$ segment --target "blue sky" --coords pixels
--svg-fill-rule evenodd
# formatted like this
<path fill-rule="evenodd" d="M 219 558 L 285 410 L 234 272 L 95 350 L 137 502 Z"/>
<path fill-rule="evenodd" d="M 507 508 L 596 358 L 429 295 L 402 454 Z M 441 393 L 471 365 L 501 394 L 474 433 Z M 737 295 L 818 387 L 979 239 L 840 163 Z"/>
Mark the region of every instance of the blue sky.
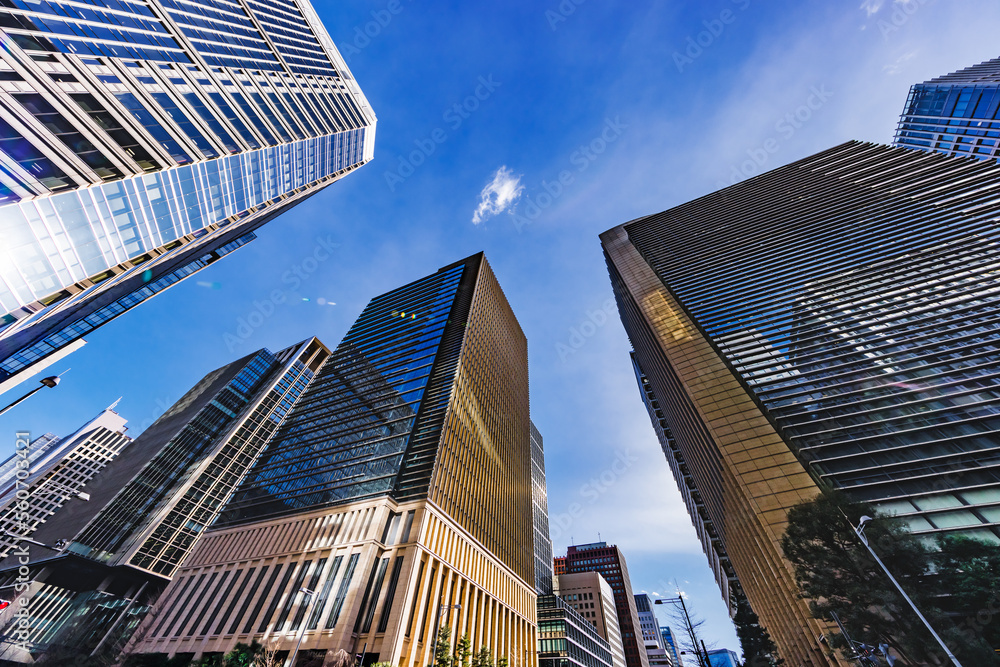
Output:
<path fill-rule="evenodd" d="M 533 418 L 544 437 L 555 550 L 601 538 L 624 549 L 634 590 L 673 595 L 675 580 L 703 619 L 705 642 L 738 650 L 738 642 L 635 388 L 624 330 L 609 303 L 611 292 L 597 234 L 617 224 L 685 202 L 759 170 L 770 169 L 852 138 L 889 143 L 910 84 L 1000 55 L 995 48 L 1000 6 L 984 0 L 801 2 L 717 0 L 679 2 L 568 0 L 422 3 L 414 0 L 316 0 L 316 8 L 379 116 L 375 160 L 262 229 L 257 241 L 95 333 L 86 347 L 53 369 L 73 368 L 56 391 L 47 390 L 0 419 L 5 449 L 13 451 L 15 430 L 67 434 L 116 399 L 135 436 L 207 372 L 262 346 L 275 351 L 314 334 L 334 347 L 370 298 L 484 249 L 529 340 Z M 259 309 L 267 315 L 245 340 L 238 340 L 240 322 Z M 497 183 L 497 193 L 473 223 L 485 185 Z M 305 264 L 317 247 L 333 247 L 326 261 Z M 275 289 L 288 297 L 272 309 L 264 302 Z"/>

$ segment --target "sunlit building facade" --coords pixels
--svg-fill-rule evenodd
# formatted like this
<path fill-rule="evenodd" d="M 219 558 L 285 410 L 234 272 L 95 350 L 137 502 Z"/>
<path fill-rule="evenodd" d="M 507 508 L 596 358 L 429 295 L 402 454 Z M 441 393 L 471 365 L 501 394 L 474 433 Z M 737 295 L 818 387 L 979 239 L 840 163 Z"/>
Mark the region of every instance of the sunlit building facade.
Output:
<path fill-rule="evenodd" d="M 998 58 L 939 77 L 912 86 L 897 128 L 894 145 L 952 155 L 968 156 L 980 159 L 1000 159 L 1000 62 Z"/>
<path fill-rule="evenodd" d="M 92 478 L 86 486 L 87 500 L 72 500 L 33 531 L 32 539 L 49 547 L 31 549 L 31 585 L 18 593 L 16 603 L 0 613 L 0 658 L 17 662 L 31 662 L 42 656 L 95 653 L 124 649 L 130 635 L 154 607 L 155 601 L 260 453 L 330 352 L 315 338 L 275 353 L 263 349 L 211 372 Z M 0 586 L 12 586 L 23 563 L 11 556 L 0 566 Z M 14 613 L 22 605 L 30 612 L 26 627 Z"/>
<path fill-rule="evenodd" d="M 0 228 L 0 392 L 79 345 L 89 332 L 253 240 L 255 229 L 372 158 L 376 116 L 307 0 L 249 0 L 241 4 L 201 0 L 125 0 L 112 6 L 13 0 L 0 9 Z"/>
<path fill-rule="evenodd" d="M 824 631 L 799 596 L 791 566 L 783 559 L 779 544 L 791 506 L 814 498 L 822 487 L 838 489 L 902 517 L 918 536 L 958 533 L 1000 544 L 1000 451 L 997 446 L 1000 393 L 993 385 L 998 350 L 996 279 L 1000 271 L 995 222 L 1000 205 L 992 193 L 1000 183 L 1000 167 L 989 161 L 958 159 L 913 150 L 850 142 L 675 208 L 616 227 L 601 236 L 618 305 L 644 382 L 644 400 L 654 399 L 741 586 L 786 661 L 823 666 L 835 660 L 815 641 Z"/>
<path fill-rule="evenodd" d="M 631 358 L 641 397 L 649 415 L 662 450 L 682 497 L 731 617 L 735 617 L 738 596 L 742 594 L 737 577 L 733 569 L 721 538 L 712 521 L 682 451 L 671 434 L 664 412 L 661 408 L 650 383 L 640 368 L 633 352 Z"/>
<path fill-rule="evenodd" d="M 401 667 L 420 667 L 433 662 L 434 639 L 441 624 L 453 628 L 452 641 L 468 633 L 474 651 L 484 646 L 515 664 L 536 664 L 535 558 L 526 340 L 485 257 L 481 253 L 372 300 L 312 382 L 160 600 L 165 613 L 150 624 L 141 650 L 148 653 L 201 656 L 222 655 L 240 641 L 275 647 L 282 659 L 325 660 L 341 650 L 361 656 L 364 664 L 385 660 Z"/>

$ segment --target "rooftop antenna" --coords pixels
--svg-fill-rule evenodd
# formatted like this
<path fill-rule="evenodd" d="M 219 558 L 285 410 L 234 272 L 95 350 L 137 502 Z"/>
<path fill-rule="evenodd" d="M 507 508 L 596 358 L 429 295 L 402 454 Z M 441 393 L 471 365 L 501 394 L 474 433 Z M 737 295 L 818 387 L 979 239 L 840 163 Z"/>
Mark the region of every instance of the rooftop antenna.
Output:
<path fill-rule="evenodd" d="M 111 404 L 107 409 L 107 411 L 113 411 L 117 406 L 122 399 L 123 397 L 121 396 Z"/>
<path fill-rule="evenodd" d="M 598 542 L 601 542 L 601 535 L 599 531 L 598 534 Z"/>

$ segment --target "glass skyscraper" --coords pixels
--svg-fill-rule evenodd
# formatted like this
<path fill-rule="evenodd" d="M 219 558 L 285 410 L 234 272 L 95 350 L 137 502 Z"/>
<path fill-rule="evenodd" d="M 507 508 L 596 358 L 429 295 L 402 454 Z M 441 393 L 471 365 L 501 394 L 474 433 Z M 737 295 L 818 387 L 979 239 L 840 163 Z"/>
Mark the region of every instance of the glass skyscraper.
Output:
<path fill-rule="evenodd" d="M 959 155 L 985 159 L 1000 159 L 1000 57 L 939 77 L 912 86 L 896 131 L 895 145 L 951 155 Z"/>
<path fill-rule="evenodd" d="M 850 142 L 669 210 L 616 227 L 601 236 L 622 320 L 630 338 L 647 406 L 653 399 L 680 454 L 749 602 L 787 660 L 806 665 L 830 664 L 814 639 L 825 630 L 810 614 L 778 545 L 789 509 L 829 487 L 901 516 L 918 536 L 957 533 L 1000 544 L 1000 389 L 995 382 L 1000 361 L 997 229 L 999 169 L 993 162 L 951 158 L 907 149 Z"/>
<path fill-rule="evenodd" d="M 474 651 L 484 647 L 516 664 L 534 663 L 536 598 L 531 436 L 528 393 L 527 341 L 485 257 L 479 253 L 372 300 L 305 389 L 209 530 L 203 534 L 159 601 L 163 611 L 144 638 L 140 651 L 165 655 L 221 656 L 239 643 L 266 642 L 288 660 L 329 661 L 341 650 L 362 656 L 361 662 L 426 665 L 433 661 L 436 634 L 443 624 L 452 627 L 452 641 L 468 633 Z"/>
<path fill-rule="evenodd" d="M 70 435 L 60 439 L 47 434 L 32 441 L 25 451 L 19 448 L 11 458 L 0 466 L 4 474 L 0 475 L 0 559 L 5 558 L 18 544 L 20 538 L 30 538 L 37 528 L 67 504 L 90 501 L 87 485 L 133 441 L 126 433 L 126 420 L 116 413 L 111 406 Z"/>
<path fill-rule="evenodd" d="M 17 593 L 17 603 L 29 612 L 27 626 L 16 617 L 5 620 L 0 637 L 0 659 L 29 663 L 42 656 L 95 653 L 121 644 L 137 627 L 257 457 L 329 353 L 315 337 L 276 353 L 263 349 L 209 373 L 105 467 L 96 453 L 108 458 L 109 437 L 91 438 L 100 449 L 88 454 L 87 472 L 104 467 L 87 475 L 88 502 L 76 501 L 46 513 L 32 536 L 36 544 L 51 545 L 30 551 L 31 587 Z M 0 565 L 0 585 L 14 585 L 24 561 L 10 557 Z M 53 491 L 80 483 L 80 470 Z M 39 502 L 53 503 L 45 495 L 48 479 L 39 486 Z"/>
<path fill-rule="evenodd" d="M 531 422 L 532 482 L 532 498 L 534 533 L 535 582 L 536 592 L 540 595 L 551 593 L 553 584 L 553 550 L 549 522 L 543 439 L 536 426 Z"/>
<path fill-rule="evenodd" d="M 34 364 L 44 365 L 77 347 L 89 332 L 254 239 L 253 230 L 372 158 L 376 116 L 307 0 L 120 0 L 110 4 L 11 0 L 0 7 L 0 175 L 0 392 L 21 379 Z"/>

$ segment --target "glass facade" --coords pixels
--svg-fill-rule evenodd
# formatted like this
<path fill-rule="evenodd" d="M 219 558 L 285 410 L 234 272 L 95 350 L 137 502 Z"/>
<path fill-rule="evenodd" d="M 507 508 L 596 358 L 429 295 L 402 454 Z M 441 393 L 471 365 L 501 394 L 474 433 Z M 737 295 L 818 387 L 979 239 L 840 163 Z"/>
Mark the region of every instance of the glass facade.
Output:
<path fill-rule="evenodd" d="M 454 376 L 454 364 L 445 363 L 441 350 L 450 321 L 456 330 L 465 317 L 455 307 L 463 280 L 475 280 L 475 269 L 462 262 L 372 300 L 325 364 L 219 518 L 220 527 L 381 494 L 405 492 L 400 480 L 405 466 L 412 476 L 427 473 L 434 462 L 434 449 L 429 456 L 417 452 L 418 434 L 436 447 L 441 421 L 435 417 L 436 402 L 425 401 L 431 384 L 449 387 Z"/>
<path fill-rule="evenodd" d="M 538 637 L 538 663 L 540 667 L 612 667 L 612 653 L 608 642 L 602 638 L 592 622 L 584 618 L 566 602 L 556 595 L 547 594 L 538 596 L 537 603 Z"/>
<path fill-rule="evenodd" d="M 532 501 L 534 525 L 535 569 L 535 582 L 536 592 L 540 595 L 551 593 L 553 580 L 553 551 L 549 523 L 543 442 L 541 434 L 532 421 L 531 428 L 532 475 Z"/>
<path fill-rule="evenodd" d="M 109 560 L 119 553 L 129 540 L 150 518 L 156 508 L 165 502 L 171 502 L 174 489 L 212 450 L 217 438 L 222 435 L 241 411 L 249 404 L 258 390 L 279 364 L 270 352 L 262 350 L 240 364 L 244 367 L 198 414 L 180 429 L 82 532 L 74 541 L 68 550 L 102 561 Z"/>
<path fill-rule="evenodd" d="M 113 629 L 113 641 L 125 641 L 186 558 L 299 397 L 329 352 L 315 337 L 274 354 L 264 349 L 208 374 L 120 454 L 128 438 L 102 427 L 88 437 L 87 441 L 35 485 L 43 521 L 34 535 L 43 544 L 69 538 L 68 545 L 53 557 L 47 552 L 31 557 L 42 562 L 29 564 L 40 586 L 25 593 L 32 652 L 38 653 L 55 644 L 90 651 Z M 241 575 L 225 572 L 199 582 L 201 596 L 232 589 Z M 87 482 L 90 502 L 76 504 L 72 512 L 51 514 L 65 494 Z M 214 626 L 218 615 L 186 608 L 173 619 L 195 628 Z M 312 569 L 302 567 L 299 584 L 320 585 L 319 575 L 326 563 L 322 560 Z M 16 567 L 0 572 L 0 582 L 18 575 Z M 243 591 L 254 572 L 253 567 L 239 585 Z M 9 633 L 19 630 L 17 619 L 3 631 Z M 10 659 L 25 661 L 14 647 Z M 220 626 L 231 623 L 228 615 L 217 621 Z M 99 612 L 102 625 L 90 621 Z M 8 657 L 1 645 L 0 658 Z M 297 614 L 295 624 L 304 622 Z"/>
<path fill-rule="evenodd" d="M 206 528 L 213 522 L 218 512 L 313 377 L 314 371 L 326 354 L 320 343 L 314 339 L 274 355 L 265 349 L 207 376 L 192 392 L 205 391 L 219 374 L 236 373 L 195 415 L 177 427 L 165 429 L 170 438 L 158 448 L 145 465 L 85 527 L 69 546 L 68 551 L 102 562 L 131 565 L 169 578 Z M 194 398 L 185 398 L 161 418 L 166 424 Z M 165 437 L 155 423 L 146 436 L 153 440 Z"/>
<path fill-rule="evenodd" d="M 1000 178 L 994 165 L 970 160 L 950 160 L 913 151 L 850 142 L 672 210 L 623 226 L 629 240 L 734 372 L 791 449 L 817 480 L 904 516 L 915 533 L 957 532 L 1000 543 L 1000 390 L 997 386 L 998 269 L 996 214 L 1000 207 L 992 192 Z"/>
<path fill-rule="evenodd" d="M 664 646 L 667 653 L 670 657 L 674 666 L 679 667 L 683 666 L 672 630 L 666 626 L 661 626 L 660 631 Z"/>
<path fill-rule="evenodd" d="M 52 354 L 155 295 L 255 239 L 255 235 L 250 233 L 215 249 L 175 269 L 170 270 L 156 277 L 140 275 L 139 284 L 129 291 L 119 289 L 124 295 L 110 303 L 95 309 L 87 307 L 98 290 L 92 290 L 70 297 L 62 306 L 61 312 L 69 314 L 67 323 L 54 320 L 53 331 L 44 330 L 34 337 L 25 336 L 27 344 L 22 347 L 8 347 L 0 341 L 0 349 L 10 349 L 11 353 L 0 361 L 0 378 L 13 375 L 29 367 L 40 359 Z M 33 318 L 23 323 L 26 327 L 19 327 L 19 331 L 29 335 L 34 332 L 29 326 L 37 320 Z M 109 287 L 115 284 L 125 285 L 123 278 L 136 277 L 132 275 L 124 275 L 115 279 Z"/>
<path fill-rule="evenodd" d="M 8 47 L 0 53 L 0 247 L 0 381 L 51 353 L 51 347 L 34 349 L 13 366 L 8 361 L 66 325 L 68 299 L 74 299 L 80 320 L 112 291 L 118 300 L 134 290 L 127 279 L 150 275 L 156 279 L 239 238 L 250 239 L 253 230 L 373 157 L 375 116 L 307 0 L 269 0 L 238 5 L 222 0 L 114 0 L 113 5 L 50 0 L 39 2 L 12 0 L 0 8 L 0 36 Z M 175 255 L 170 271 L 163 267 L 163 254 Z"/>
<path fill-rule="evenodd" d="M 1000 159 L 1000 62 L 998 58 L 912 86 L 896 132 L 895 145 L 927 151 L 985 159 Z"/>

